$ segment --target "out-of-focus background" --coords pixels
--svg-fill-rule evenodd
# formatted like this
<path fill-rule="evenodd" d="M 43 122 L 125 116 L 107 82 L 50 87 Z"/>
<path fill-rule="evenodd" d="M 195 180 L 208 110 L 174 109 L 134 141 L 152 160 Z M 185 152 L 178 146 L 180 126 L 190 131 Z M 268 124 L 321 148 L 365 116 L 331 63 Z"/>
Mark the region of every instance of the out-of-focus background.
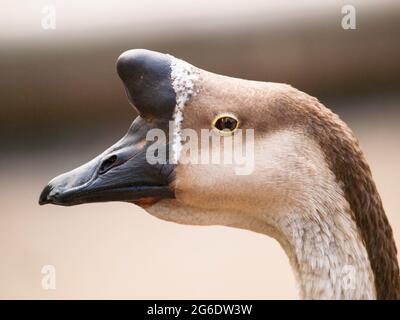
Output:
<path fill-rule="evenodd" d="M 400 1 L 267 1 L 263 0 L 143 1 L 28 1 L 3 0 L 0 15 L 0 136 L 1 146 L 0 169 L 0 298 L 297 298 L 297 291 L 287 258 L 274 240 L 251 232 L 220 227 L 190 227 L 159 221 L 134 205 L 121 203 L 94 204 L 72 207 L 38 206 L 39 192 L 49 179 L 90 159 L 120 138 L 136 115 L 128 103 L 121 83 L 115 71 L 115 62 L 120 53 L 130 48 L 145 48 L 173 54 L 203 69 L 232 76 L 257 80 L 288 83 L 317 97 L 346 121 L 358 136 L 370 164 L 397 242 L 400 247 L 400 142 L 399 110 L 400 92 Z M 45 264 L 56 267 L 56 290 L 43 290 L 41 269 Z M 356 10 L 356 30 L 342 29 L 342 6 L 351 3 Z M 45 5 L 52 5 L 56 13 L 56 30 L 43 30 L 42 21 L 48 12 Z"/>

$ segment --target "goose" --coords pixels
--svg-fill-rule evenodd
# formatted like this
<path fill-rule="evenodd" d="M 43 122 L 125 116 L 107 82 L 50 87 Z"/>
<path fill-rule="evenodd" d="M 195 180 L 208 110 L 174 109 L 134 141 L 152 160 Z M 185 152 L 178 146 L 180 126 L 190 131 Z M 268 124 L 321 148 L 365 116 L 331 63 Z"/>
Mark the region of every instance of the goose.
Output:
<path fill-rule="evenodd" d="M 315 98 L 286 84 L 245 80 L 216 74 L 201 69 L 168 54 L 141 49 L 125 51 L 117 60 L 116 67 L 130 103 L 139 114 L 123 138 L 91 161 L 73 170 L 55 177 L 44 188 L 38 201 L 42 205 L 48 203 L 67 206 L 93 202 L 124 201 L 138 205 L 157 218 L 182 224 L 199 225 L 222 225 L 262 233 L 277 240 L 287 255 L 298 284 L 300 299 L 400 299 L 400 281 L 396 247 L 391 229 L 369 167 L 353 133 L 343 121 Z M 180 161 L 184 144 L 182 132 L 187 127 L 199 133 L 201 129 L 211 129 L 211 135 L 218 136 L 241 129 L 254 129 L 254 168 L 250 174 L 237 175 L 232 165 L 222 164 L 200 164 Z M 145 137 L 153 129 L 173 132 L 159 149 L 175 160 L 164 163 L 149 163 L 145 152 L 154 144 Z"/>

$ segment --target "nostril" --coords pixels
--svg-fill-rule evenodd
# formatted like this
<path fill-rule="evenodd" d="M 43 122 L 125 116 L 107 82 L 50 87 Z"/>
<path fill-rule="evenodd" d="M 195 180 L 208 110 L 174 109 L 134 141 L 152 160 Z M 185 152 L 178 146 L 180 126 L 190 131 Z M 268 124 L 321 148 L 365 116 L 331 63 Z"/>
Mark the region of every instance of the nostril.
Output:
<path fill-rule="evenodd" d="M 112 155 L 104 160 L 103 161 L 100 167 L 98 172 L 99 174 L 103 174 L 107 172 L 109 170 L 115 165 L 117 161 L 117 157 L 116 155 Z"/>

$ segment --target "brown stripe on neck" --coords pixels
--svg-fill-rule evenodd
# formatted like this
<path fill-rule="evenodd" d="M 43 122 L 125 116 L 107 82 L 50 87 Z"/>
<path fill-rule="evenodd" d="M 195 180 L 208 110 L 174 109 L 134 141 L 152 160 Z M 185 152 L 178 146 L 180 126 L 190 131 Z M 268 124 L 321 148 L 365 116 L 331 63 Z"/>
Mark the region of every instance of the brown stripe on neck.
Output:
<path fill-rule="evenodd" d="M 384 211 L 381 199 L 379 195 L 369 167 L 360 148 L 357 140 L 344 122 L 335 114 L 318 102 L 319 101 L 294 89 L 291 93 L 285 97 L 286 104 L 290 99 L 289 104 L 295 107 L 297 115 L 295 120 L 299 120 L 299 114 L 303 118 L 302 123 L 306 130 L 319 144 L 325 155 L 329 165 L 343 189 L 347 200 L 350 205 L 356 223 L 368 253 L 372 270 L 374 274 L 377 297 L 379 299 L 400 299 L 400 279 L 396 248 L 391 227 Z"/>

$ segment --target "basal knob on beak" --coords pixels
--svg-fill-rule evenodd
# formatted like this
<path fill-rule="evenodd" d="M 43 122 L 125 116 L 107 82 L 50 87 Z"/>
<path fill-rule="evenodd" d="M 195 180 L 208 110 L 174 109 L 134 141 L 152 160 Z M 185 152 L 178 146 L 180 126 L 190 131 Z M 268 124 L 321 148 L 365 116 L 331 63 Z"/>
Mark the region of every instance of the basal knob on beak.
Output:
<path fill-rule="evenodd" d="M 116 65 L 118 74 L 123 82 L 130 102 L 143 118 L 159 118 L 170 119 L 173 113 L 176 103 L 176 95 L 172 86 L 171 75 L 171 58 L 169 55 L 142 49 L 136 49 L 124 52 L 118 59 Z"/>

